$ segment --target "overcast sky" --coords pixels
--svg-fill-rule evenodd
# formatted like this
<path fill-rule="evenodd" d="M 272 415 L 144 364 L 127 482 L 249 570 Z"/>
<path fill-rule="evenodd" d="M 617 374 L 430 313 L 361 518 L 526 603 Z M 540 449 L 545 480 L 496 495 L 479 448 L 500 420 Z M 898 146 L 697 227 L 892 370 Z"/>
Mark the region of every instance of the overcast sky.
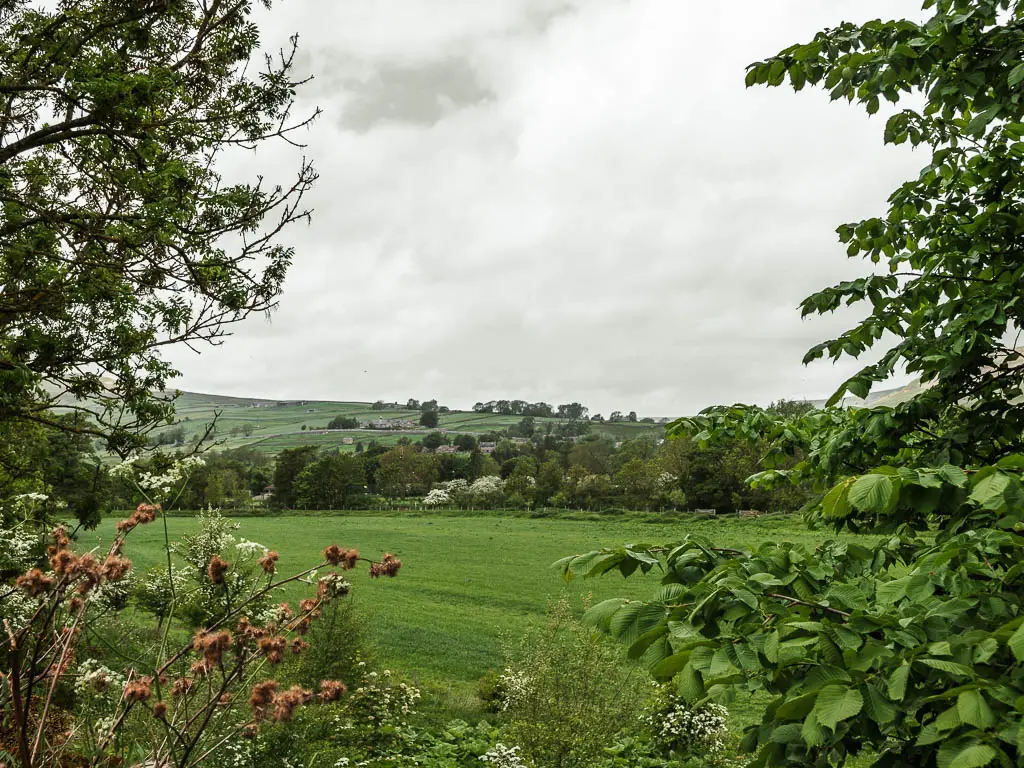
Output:
<path fill-rule="evenodd" d="M 920 16 L 920 2 L 896 0 L 737 0 L 727 3 L 650 0 L 287 0 L 260 19 L 266 41 L 275 43 L 292 30 L 300 34 L 300 68 L 316 77 L 302 92 L 299 110 L 320 106 L 324 113 L 305 138 L 322 178 L 310 198 L 314 220 L 287 233 L 298 251 L 278 309 L 270 319 L 250 318 L 219 348 L 174 354 L 181 389 L 251 396 L 358 400 L 432 398 L 456 408 L 500 397 L 560 403 L 578 399 L 596 412 L 637 410 L 641 415 L 683 415 L 712 404 L 824 396 L 854 370 L 853 364 L 801 366 L 803 352 L 864 313 L 801 321 L 796 305 L 808 292 L 865 271 L 863 263 L 848 261 L 833 231 L 840 222 L 883 213 L 887 194 L 925 159 L 881 144 L 885 117 L 829 101 L 823 92 L 744 88 L 745 66 L 842 20 Z M 275 149 L 245 162 L 280 176 L 295 158 Z"/>

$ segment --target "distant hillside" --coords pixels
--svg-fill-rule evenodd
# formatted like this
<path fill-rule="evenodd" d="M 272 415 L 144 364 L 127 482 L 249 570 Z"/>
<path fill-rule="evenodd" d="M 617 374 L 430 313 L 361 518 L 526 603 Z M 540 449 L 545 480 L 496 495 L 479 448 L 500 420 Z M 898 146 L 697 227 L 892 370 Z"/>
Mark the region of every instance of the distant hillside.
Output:
<path fill-rule="evenodd" d="M 176 402 L 177 422 L 175 426 L 159 430 L 154 434 L 183 427 L 186 439 L 195 439 L 217 415 L 215 437 L 226 448 L 251 447 L 262 452 L 276 453 L 283 449 L 308 445 L 354 450 L 355 443 L 373 440 L 382 445 L 393 445 L 404 435 L 416 440 L 430 430 L 417 425 L 422 412 L 401 407 L 374 410 L 369 402 L 305 400 L 276 400 L 261 398 L 246 398 L 182 391 Z M 440 414 L 438 429 L 454 434 L 461 433 L 480 434 L 504 430 L 520 423 L 522 416 L 460 411 Z M 618 440 L 647 436 L 660 439 L 664 431 L 662 425 L 624 422 L 610 423 L 593 422 L 591 431 Z M 399 429 L 370 429 L 326 430 L 327 423 L 339 416 L 354 418 L 362 423 L 380 420 L 398 422 L 410 422 Z M 534 418 L 536 430 L 542 433 L 548 428 L 565 422 L 565 418 Z"/>
<path fill-rule="evenodd" d="M 911 398 L 921 390 L 921 383 L 916 379 L 906 386 L 882 390 L 872 391 L 865 400 L 851 396 L 843 399 L 843 405 L 849 407 L 880 406 L 894 406 Z M 810 401 L 814 406 L 823 407 L 828 398 Z"/>

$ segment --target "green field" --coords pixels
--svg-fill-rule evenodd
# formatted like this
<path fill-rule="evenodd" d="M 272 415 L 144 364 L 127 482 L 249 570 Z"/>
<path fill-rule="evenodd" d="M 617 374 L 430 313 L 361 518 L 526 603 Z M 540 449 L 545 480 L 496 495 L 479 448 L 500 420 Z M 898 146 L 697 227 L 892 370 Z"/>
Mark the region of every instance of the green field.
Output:
<path fill-rule="evenodd" d="M 333 542 L 356 548 L 369 557 L 391 550 L 403 560 L 403 570 L 394 580 L 374 580 L 357 573 L 353 597 L 370 616 L 380 660 L 405 676 L 436 689 L 448 690 L 455 700 L 470 700 L 478 676 L 501 663 L 502 639 L 516 637 L 528 623 L 539 620 L 550 600 L 565 595 L 579 608 L 585 595 L 596 601 L 615 596 L 643 597 L 655 589 L 655 575 L 624 580 L 619 575 L 565 584 L 550 565 L 559 557 L 604 546 L 632 542 L 666 543 L 689 533 L 707 534 L 723 546 L 746 548 L 770 540 L 788 540 L 814 544 L 828 535 L 806 531 L 798 518 L 705 519 L 669 524 L 638 521 L 581 521 L 495 517 L 440 517 L 331 516 L 308 517 L 239 518 L 237 535 L 278 550 L 281 556 L 279 573 L 287 573 L 316 564 L 325 545 Z M 163 535 L 160 524 L 136 528 L 125 551 L 140 570 L 161 562 Z M 168 518 L 172 537 L 196 529 L 192 518 Z M 114 521 L 107 521 L 100 528 L 101 539 L 110 540 Z M 299 597 L 305 588 L 294 588 L 288 596 Z"/>
<path fill-rule="evenodd" d="M 362 421 L 380 418 L 409 420 L 418 424 L 421 412 L 403 409 L 372 410 L 370 403 L 335 401 L 279 401 L 182 392 L 175 402 L 177 417 L 184 426 L 190 439 L 200 434 L 216 415 L 217 423 L 216 439 L 227 448 L 250 446 L 262 452 L 274 454 L 283 449 L 306 445 L 354 450 L 354 446 L 342 445 L 345 438 L 365 442 L 375 440 L 382 445 L 394 445 L 404 433 L 416 441 L 429 430 L 418 427 L 411 432 L 400 433 L 381 430 L 351 430 L 314 434 L 336 416 L 350 416 Z M 522 417 L 461 411 L 440 414 L 439 430 L 477 434 L 504 430 L 519 423 Z M 619 440 L 648 436 L 658 438 L 663 437 L 663 428 L 657 425 L 636 423 L 593 424 L 592 431 Z M 536 418 L 537 429 L 542 431 L 546 424 L 559 424 L 564 420 L 554 418 Z M 240 428 L 251 427 L 251 435 L 240 434 Z"/>

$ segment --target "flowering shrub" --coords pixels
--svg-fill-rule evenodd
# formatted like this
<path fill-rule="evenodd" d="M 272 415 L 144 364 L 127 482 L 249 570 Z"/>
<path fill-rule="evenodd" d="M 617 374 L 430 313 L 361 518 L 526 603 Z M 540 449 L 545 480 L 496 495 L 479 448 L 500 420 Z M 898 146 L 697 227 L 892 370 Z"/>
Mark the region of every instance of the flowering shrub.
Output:
<path fill-rule="evenodd" d="M 527 768 L 527 764 L 522 758 L 519 746 L 507 746 L 499 742 L 490 750 L 479 758 L 486 766 L 493 766 L 493 768 Z"/>
<path fill-rule="evenodd" d="M 87 751 L 92 752 L 96 750 L 101 739 L 113 726 L 118 703 L 124 694 L 127 678 L 119 672 L 109 668 L 94 659 L 86 659 L 78 666 L 73 688 L 79 707 L 76 713 L 82 725 L 82 735 Z"/>
<path fill-rule="evenodd" d="M 142 457 L 134 454 L 111 469 L 109 474 L 112 478 L 125 480 L 142 491 L 150 502 L 166 502 L 180 493 L 188 479 L 196 470 L 205 465 L 205 460 L 198 456 L 188 456 L 172 463 L 162 471 L 153 471 L 153 467 L 142 467 Z"/>
<path fill-rule="evenodd" d="M 172 605 L 177 605 L 178 615 L 195 627 L 203 625 L 232 605 L 247 598 L 249 618 L 263 623 L 274 618 L 270 596 L 254 597 L 274 573 L 266 569 L 270 563 L 267 558 L 276 563 L 277 555 L 261 544 L 244 539 L 237 539 L 232 533 L 240 528 L 238 524 L 223 517 L 218 510 L 208 509 L 198 513 L 199 531 L 192 535 L 187 535 L 172 546 L 172 551 L 189 566 L 182 571 L 172 566 L 151 570 L 135 592 L 139 602 L 161 617 L 166 616 Z"/>
<path fill-rule="evenodd" d="M 674 757 L 701 756 L 712 757 L 720 755 L 725 747 L 728 711 L 718 704 L 708 703 L 695 709 L 676 696 L 669 686 L 656 686 L 657 692 L 653 708 L 643 717 L 654 741 L 664 753 Z"/>
<path fill-rule="evenodd" d="M 272 725 L 262 730 L 254 740 L 238 740 L 225 749 L 214 764 L 219 768 L 251 768 L 255 766 L 303 768 L 412 768 L 486 768 L 495 764 L 481 760 L 497 746 L 499 730 L 485 721 L 472 725 L 457 720 L 429 730 L 408 726 L 397 729 L 390 740 L 371 743 L 360 742 L 361 731 L 346 714 L 347 702 L 318 709 L 300 711 L 293 722 L 282 725 Z M 514 766 L 526 763 L 510 763 Z"/>
<path fill-rule="evenodd" d="M 438 487 L 446 492 L 453 503 L 461 507 L 472 505 L 472 496 L 469 483 L 464 478 L 458 478 L 441 483 Z"/>
<path fill-rule="evenodd" d="M 187 574 L 180 569 L 172 566 L 171 569 L 158 567 L 149 570 L 141 577 L 137 579 L 133 592 L 133 596 L 136 602 L 141 608 L 152 613 L 160 619 L 167 617 L 172 611 L 175 595 L 186 595 L 191 582 Z"/>
<path fill-rule="evenodd" d="M 327 604 L 346 595 L 351 585 L 340 573 L 367 561 L 371 576 L 395 576 L 402 562 L 388 552 L 378 563 L 335 545 L 325 548 L 321 564 L 284 579 L 276 576 L 277 555 L 254 543 L 229 541 L 223 519 L 208 513 L 201 532 L 176 550 L 194 558 L 210 556 L 203 570 L 194 559 L 187 577 L 224 589 L 225 602 L 215 604 L 188 643 L 170 648 L 164 632 L 158 644 L 140 655 L 121 656 L 132 661 L 119 672 L 86 658 L 75 668 L 76 656 L 91 647 L 81 643 L 83 628 L 94 628 L 97 616 L 108 609 L 129 576 L 132 563 L 121 554 L 130 532 L 161 517 L 161 505 L 147 501 L 115 526 L 117 533 L 106 553 L 74 552 L 67 531 L 58 526 L 49 537 L 47 568 L 31 567 L 0 591 L 6 631 L 0 638 L 2 741 L 13 750 L 1 756 L 23 767 L 72 764 L 107 764 L 111 755 L 134 764 L 179 768 L 204 764 L 224 745 L 241 734 L 255 736 L 264 722 L 289 722 L 302 705 L 335 702 L 347 691 L 342 681 L 321 680 L 314 690 L 262 678 L 261 671 L 307 649 L 306 635 Z M 298 580 L 315 587 L 315 595 L 301 600 L 296 608 L 284 603 L 261 611 L 275 589 Z M 162 605 L 170 618 L 179 616 L 180 580 L 172 568 L 162 574 L 171 599 Z M 80 706 L 73 721 L 55 694 L 73 688 Z M 231 592 L 226 588 L 235 574 L 260 572 L 259 580 L 246 580 L 247 591 Z M 174 471 L 147 481 L 166 494 L 166 478 L 182 476 Z M 155 579 L 143 580 L 155 594 Z M 315 576 L 323 567 L 335 569 Z"/>
<path fill-rule="evenodd" d="M 395 683 L 390 670 L 385 669 L 381 672 L 372 671 L 366 672 L 363 682 L 351 692 L 348 701 L 348 708 L 355 723 L 365 725 L 371 734 L 376 737 L 407 725 L 410 717 L 415 713 L 415 705 L 421 695 L 420 690 L 404 682 Z"/>
<path fill-rule="evenodd" d="M 442 488 L 437 487 L 431 490 L 424 499 L 424 505 L 428 507 L 443 507 L 452 504 L 452 499 L 448 492 Z"/>
<path fill-rule="evenodd" d="M 31 566 L 35 559 L 35 548 L 38 543 L 38 538 L 26 524 L 20 523 L 8 528 L 0 526 L 0 572 L 22 572 Z"/>
<path fill-rule="evenodd" d="M 480 507 L 490 507 L 497 506 L 504 500 L 504 481 L 493 475 L 486 475 L 474 481 L 469 487 L 469 492 L 475 504 Z"/>
<path fill-rule="evenodd" d="M 501 700 L 501 710 L 503 711 L 520 706 L 526 701 L 531 689 L 531 681 L 527 673 L 521 670 L 514 670 L 507 667 L 499 677 Z"/>

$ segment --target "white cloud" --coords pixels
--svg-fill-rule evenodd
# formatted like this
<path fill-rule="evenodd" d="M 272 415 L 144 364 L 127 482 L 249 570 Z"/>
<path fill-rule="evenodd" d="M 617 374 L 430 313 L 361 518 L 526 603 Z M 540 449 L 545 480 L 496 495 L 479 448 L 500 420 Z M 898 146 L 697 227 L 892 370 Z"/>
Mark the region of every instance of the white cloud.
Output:
<path fill-rule="evenodd" d="M 308 0 L 281 5 L 262 21 L 268 31 L 297 29 L 305 52 L 301 63 L 318 77 L 302 105 L 319 104 L 325 112 L 308 136 L 322 178 L 310 200 L 317 210 L 312 225 L 290 233 L 298 254 L 273 322 L 250 321 L 222 346 L 197 358 L 180 356 L 183 388 L 253 395 L 357 399 L 435 397 L 456 407 L 495 397 L 587 402 L 594 411 L 636 410 L 642 414 L 677 415 L 714 403 L 826 394 L 854 369 L 851 365 L 800 367 L 803 352 L 855 316 L 801 322 L 795 306 L 808 292 L 866 269 L 847 262 L 832 230 L 841 222 L 883 211 L 887 193 L 922 160 L 881 146 L 882 120 L 814 93 L 743 88 L 744 66 L 841 19 L 864 20 L 880 13 L 914 15 L 916 3 L 856 0 L 698 5 L 670 0 L 590 0 L 573 5 L 527 0 L 396 0 L 344 3 Z M 259 161 L 279 171 L 293 154 L 264 152 Z"/>

